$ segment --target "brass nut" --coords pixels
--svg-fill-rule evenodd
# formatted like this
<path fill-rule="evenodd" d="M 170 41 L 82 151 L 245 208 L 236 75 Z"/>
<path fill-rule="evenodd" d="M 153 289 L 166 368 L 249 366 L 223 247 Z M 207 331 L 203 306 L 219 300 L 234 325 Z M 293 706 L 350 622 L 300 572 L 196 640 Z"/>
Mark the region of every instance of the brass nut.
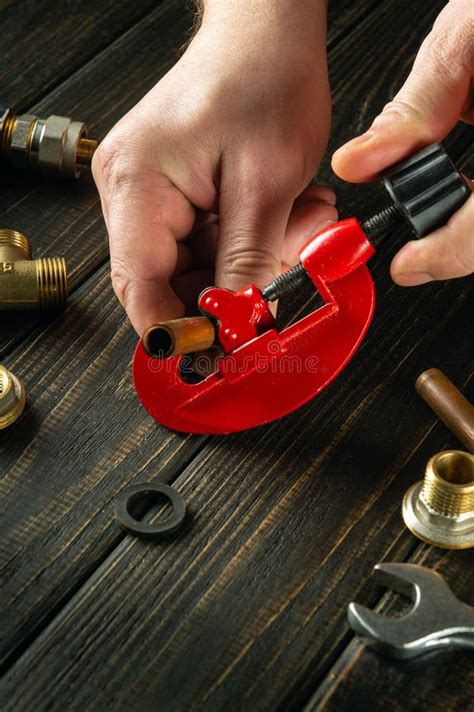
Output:
<path fill-rule="evenodd" d="M 424 542 L 447 549 L 462 549 L 474 547 L 474 455 L 463 451 L 452 450 L 440 452 L 431 458 L 426 467 L 424 480 L 412 486 L 406 493 L 403 501 L 402 512 L 405 524 L 412 533 Z"/>
<path fill-rule="evenodd" d="M 67 300 L 68 289 L 67 284 L 67 267 L 64 258 L 42 258 L 34 260 L 31 257 L 31 248 L 28 238 L 18 231 L 7 229 L 0 229 L 0 310 L 39 309 L 46 311 L 55 310 L 63 307 Z"/>
<path fill-rule="evenodd" d="M 4 366 L 0 365 L 0 429 L 4 429 L 16 421 L 20 416 L 24 410 L 26 399 L 26 394 L 24 385 L 19 379 Z"/>
<path fill-rule="evenodd" d="M 12 163 L 21 168 L 26 168 L 28 165 L 32 135 L 36 124 L 36 117 L 32 115 L 23 115 L 16 118 L 13 123 L 11 130 L 9 151 L 11 156 Z"/>

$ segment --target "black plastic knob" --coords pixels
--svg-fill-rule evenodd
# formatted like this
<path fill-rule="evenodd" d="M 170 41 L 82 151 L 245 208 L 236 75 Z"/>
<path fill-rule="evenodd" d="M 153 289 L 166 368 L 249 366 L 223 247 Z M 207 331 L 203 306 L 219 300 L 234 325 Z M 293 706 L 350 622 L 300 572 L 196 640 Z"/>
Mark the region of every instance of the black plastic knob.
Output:
<path fill-rule="evenodd" d="M 451 160 L 441 144 L 433 144 L 421 150 L 413 156 L 394 165 L 383 174 L 385 185 L 397 209 L 403 214 L 417 237 L 421 237 L 444 225 L 471 195 L 471 191 Z"/>

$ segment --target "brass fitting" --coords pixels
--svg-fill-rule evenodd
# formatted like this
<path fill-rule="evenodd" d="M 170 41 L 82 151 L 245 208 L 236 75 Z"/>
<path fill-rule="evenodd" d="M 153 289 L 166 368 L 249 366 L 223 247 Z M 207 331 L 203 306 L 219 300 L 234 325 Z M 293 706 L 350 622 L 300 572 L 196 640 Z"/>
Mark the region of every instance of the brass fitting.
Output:
<path fill-rule="evenodd" d="M 474 455 L 461 451 L 442 451 L 430 459 L 426 467 L 424 480 L 412 486 L 405 494 L 402 510 L 404 522 L 413 534 L 423 541 L 446 549 L 461 549 L 474 547 Z"/>
<path fill-rule="evenodd" d="M 46 118 L 41 118 L 34 115 L 15 115 L 7 108 L 0 106 L 0 160 L 5 161 L 15 168 L 38 170 L 46 174 L 78 178 L 84 167 L 89 167 L 94 153 L 99 144 L 98 140 L 87 138 L 87 128 L 84 123 L 70 120 L 70 118 L 52 115 Z"/>
<path fill-rule="evenodd" d="M 46 258 L 32 259 L 31 246 L 28 238 L 21 233 L 11 229 L 0 229 L 0 310 L 39 309 L 46 311 L 58 309 L 64 305 L 67 299 L 67 269 L 65 260 L 61 258 Z"/>
<path fill-rule="evenodd" d="M 215 324 L 205 316 L 201 317 L 194 317 L 182 318 L 156 324 L 146 330 L 142 338 L 142 343 L 145 350 L 151 357 L 159 359 L 182 354 L 204 351 L 214 345 L 216 339 Z"/>
<path fill-rule="evenodd" d="M 24 385 L 18 378 L 5 367 L 0 364 L 0 429 L 6 428 L 18 419 L 23 412 L 26 400 L 26 394 Z"/>

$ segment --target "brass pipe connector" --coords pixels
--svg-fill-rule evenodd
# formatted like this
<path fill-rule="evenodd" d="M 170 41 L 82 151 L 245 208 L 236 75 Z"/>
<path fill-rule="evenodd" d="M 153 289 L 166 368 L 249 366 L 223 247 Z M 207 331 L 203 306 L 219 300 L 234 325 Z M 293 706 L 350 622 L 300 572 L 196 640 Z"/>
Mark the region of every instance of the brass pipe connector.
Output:
<path fill-rule="evenodd" d="M 405 494 L 402 510 L 404 522 L 413 534 L 423 541 L 443 548 L 454 549 L 470 548 L 474 546 L 474 455 L 461 451 L 443 451 L 432 457 L 427 464 L 423 481 L 415 484 Z"/>
<path fill-rule="evenodd" d="M 11 229 L 0 229 L 0 310 L 39 309 L 46 311 L 59 309 L 66 303 L 68 291 L 67 284 L 67 269 L 65 260 L 61 258 L 46 258 L 32 259 L 31 246 L 28 238 L 21 233 Z"/>
<path fill-rule="evenodd" d="M 4 429 L 16 421 L 23 412 L 26 400 L 26 394 L 24 385 L 19 379 L 4 366 L 0 365 L 0 429 Z"/>
<path fill-rule="evenodd" d="M 66 117 L 52 115 L 46 118 L 26 114 L 22 115 L 15 115 L 7 108 L 0 106 L 0 160 L 6 162 L 13 167 L 28 170 L 38 170 L 46 174 L 78 178 L 84 167 L 89 167 L 98 144 L 97 140 L 88 138 L 86 125 Z"/>

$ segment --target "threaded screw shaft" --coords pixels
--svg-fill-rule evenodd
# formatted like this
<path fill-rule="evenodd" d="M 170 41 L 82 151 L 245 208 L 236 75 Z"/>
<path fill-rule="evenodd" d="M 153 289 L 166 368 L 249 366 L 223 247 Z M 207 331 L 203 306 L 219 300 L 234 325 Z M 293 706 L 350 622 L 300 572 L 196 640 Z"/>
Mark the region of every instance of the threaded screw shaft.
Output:
<path fill-rule="evenodd" d="M 282 297 L 296 292 L 308 285 L 312 284 L 308 275 L 301 264 L 299 263 L 278 277 L 274 280 L 262 290 L 262 296 L 267 301 L 274 301 Z"/>
<path fill-rule="evenodd" d="M 401 224 L 403 220 L 403 217 L 398 209 L 394 204 L 377 213 L 363 222 L 362 223 L 362 227 L 367 236 L 373 241 L 383 236 Z"/>

